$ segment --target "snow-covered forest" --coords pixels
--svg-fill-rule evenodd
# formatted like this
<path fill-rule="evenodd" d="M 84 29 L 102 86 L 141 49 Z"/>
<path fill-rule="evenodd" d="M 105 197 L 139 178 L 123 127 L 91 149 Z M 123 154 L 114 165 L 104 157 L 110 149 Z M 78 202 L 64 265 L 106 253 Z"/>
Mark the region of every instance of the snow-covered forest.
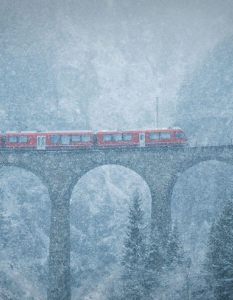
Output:
<path fill-rule="evenodd" d="M 40 0 L 0 0 L 0 131 L 4 133 L 9 130 L 89 130 L 154 128 L 158 121 L 159 127 L 180 126 L 188 136 L 190 146 L 231 144 L 233 137 L 233 2 L 228 0 L 159 1 L 155 0 L 69 0 L 65 1 Z M 157 236 L 150 236 L 151 197 L 149 188 L 140 176 L 127 168 L 115 165 L 107 165 L 92 170 L 80 179 L 73 191 L 70 203 L 71 249 L 71 281 L 72 299 L 96 300 L 143 299 L 232 299 L 233 289 L 229 281 L 233 272 L 231 259 L 233 246 L 232 229 L 233 166 L 219 161 L 207 161 L 196 165 L 180 175 L 172 193 L 172 229 L 166 249 L 161 246 Z M 48 283 L 48 264 L 50 221 L 50 201 L 47 190 L 38 177 L 24 170 L 11 167 L 0 167 L 0 299 L 46 299 Z M 133 274 L 128 270 L 134 258 L 130 256 L 130 243 L 135 236 L 130 235 L 135 220 L 138 220 L 138 254 L 143 260 L 138 259 Z M 156 120 L 156 96 L 159 100 L 159 120 Z"/>

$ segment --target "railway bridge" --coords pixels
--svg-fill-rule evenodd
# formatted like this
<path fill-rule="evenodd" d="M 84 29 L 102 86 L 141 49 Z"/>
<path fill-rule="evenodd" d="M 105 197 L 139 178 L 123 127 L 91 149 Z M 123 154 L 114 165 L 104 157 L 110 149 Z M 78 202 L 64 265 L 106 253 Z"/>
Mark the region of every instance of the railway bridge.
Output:
<path fill-rule="evenodd" d="M 51 227 L 50 232 L 48 296 L 49 300 L 68 300 L 71 298 L 70 285 L 70 225 L 69 208 L 70 198 L 74 187 L 80 178 L 89 171 L 97 167 L 110 164 L 123 166 L 136 172 L 144 179 L 150 189 L 152 201 L 152 210 L 151 220 L 152 228 L 157 228 L 160 234 L 161 238 L 165 241 L 167 237 L 171 223 L 171 196 L 173 188 L 179 176 L 189 168 L 203 161 L 214 160 L 233 164 L 233 146 L 216 146 L 177 148 L 138 148 L 106 149 L 59 151 L 46 151 L 6 150 L 0 152 L 0 166 L 13 166 L 25 169 L 40 177 L 47 188 L 51 202 Z"/>

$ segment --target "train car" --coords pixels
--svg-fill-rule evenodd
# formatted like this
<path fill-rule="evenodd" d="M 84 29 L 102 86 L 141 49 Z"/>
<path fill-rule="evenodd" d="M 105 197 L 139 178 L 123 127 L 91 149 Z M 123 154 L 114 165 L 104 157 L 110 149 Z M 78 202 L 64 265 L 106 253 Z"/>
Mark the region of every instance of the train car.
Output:
<path fill-rule="evenodd" d="M 187 139 L 183 131 L 179 128 L 171 128 L 167 129 L 149 130 L 145 130 L 145 136 L 144 138 L 145 142 L 145 146 L 186 146 L 187 144 Z"/>
<path fill-rule="evenodd" d="M 70 149 L 101 148 L 128 147 L 145 147 L 168 146 L 183 146 L 187 145 L 187 139 L 183 131 L 179 128 L 169 128 L 167 129 L 127 130 L 122 131 L 118 130 L 114 131 L 100 131 L 94 134 L 92 131 L 62 131 L 34 132 L 27 131 L 17 132 L 8 132 L 4 135 L 0 135 L 0 147 L 8 149 L 20 149 L 49 150 Z"/>
<path fill-rule="evenodd" d="M 6 132 L 5 139 L 5 147 L 9 149 L 33 149 L 42 150 L 49 149 L 53 150 L 60 149 L 69 149 L 84 148 L 88 148 L 93 146 L 93 140 L 94 140 L 92 131 L 62 131 L 40 132 L 30 132 L 25 131 L 21 132 Z"/>
<path fill-rule="evenodd" d="M 92 131 L 61 131 L 59 132 L 50 132 L 46 134 L 46 149 L 70 149 L 85 148 L 89 148 L 93 147 L 94 141 L 94 135 Z"/>
<path fill-rule="evenodd" d="M 27 148 L 25 149 L 34 148 L 36 149 L 36 133 L 34 132 L 23 132 L 7 131 L 5 135 L 5 146 L 8 150 L 8 148 L 18 149 Z"/>
<path fill-rule="evenodd" d="M 125 147 L 129 146 L 131 147 L 140 145 L 139 144 L 139 135 L 138 131 L 100 131 L 102 132 L 97 132 L 96 137 L 97 143 L 97 147 Z"/>
<path fill-rule="evenodd" d="M 106 148 L 111 147 L 142 147 L 165 146 L 183 146 L 187 144 L 187 139 L 183 131 L 179 128 L 167 129 L 157 129 L 145 130 L 113 131 L 105 131 L 97 132 L 96 137 L 97 135 L 97 146 L 101 148 L 102 147 Z"/>

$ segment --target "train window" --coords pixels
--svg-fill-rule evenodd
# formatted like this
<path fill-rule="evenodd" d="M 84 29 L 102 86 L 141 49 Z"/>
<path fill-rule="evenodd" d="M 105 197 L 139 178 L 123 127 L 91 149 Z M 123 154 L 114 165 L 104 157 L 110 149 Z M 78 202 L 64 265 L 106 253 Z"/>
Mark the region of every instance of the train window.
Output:
<path fill-rule="evenodd" d="M 52 143 L 56 143 L 60 142 L 60 138 L 62 138 L 58 135 L 53 135 L 51 136 L 50 137 L 50 142 Z"/>
<path fill-rule="evenodd" d="M 149 134 L 149 139 L 152 140 L 159 140 L 160 138 L 160 133 L 158 132 L 154 132 Z"/>
<path fill-rule="evenodd" d="M 21 143 L 26 143 L 28 141 L 28 137 L 26 136 L 18 136 L 18 142 Z"/>
<path fill-rule="evenodd" d="M 89 142 L 91 138 L 90 139 L 90 135 L 86 134 L 81 136 L 81 140 L 84 142 Z"/>
<path fill-rule="evenodd" d="M 122 137 L 123 140 L 126 141 L 132 140 L 132 134 L 123 134 Z"/>
<path fill-rule="evenodd" d="M 8 136 L 8 141 L 9 143 L 13 143 L 17 142 L 17 137 L 15 136 Z"/>
<path fill-rule="evenodd" d="M 180 138 L 185 139 L 186 138 L 183 132 L 180 132 Z"/>
<path fill-rule="evenodd" d="M 104 134 L 102 137 L 103 141 L 111 141 L 111 134 Z"/>
<path fill-rule="evenodd" d="M 179 138 L 180 137 L 179 132 L 175 132 L 174 136 L 176 137 L 174 138 Z"/>
<path fill-rule="evenodd" d="M 160 139 L 170 139 L 171 137 L 171 136 L 170 132 L 160 132 Z"/>
<path fill-rule="evenodd" d="M 66 135 L 62 135 L 61 137 L 61 141 L 62 145 L 69 145 L 70 141 L 70 136 Z"/>
<path fill-rule="evenodd" d="M 72 135 L 71 138 L 72 142 L 80 142 L 81 140 L 81 135 Z"/>
<path fill-rule="evenodd" d="M 112 136 L 112 140 L 115 141 L 121 141 L 122 139 L 122 134 L 113 134 Z"/>
<path fill-rule="evenodd" d="M 183 132 L 175 132 L 175 138 L 178 138 L 185 139 L 185 136 Z"/>

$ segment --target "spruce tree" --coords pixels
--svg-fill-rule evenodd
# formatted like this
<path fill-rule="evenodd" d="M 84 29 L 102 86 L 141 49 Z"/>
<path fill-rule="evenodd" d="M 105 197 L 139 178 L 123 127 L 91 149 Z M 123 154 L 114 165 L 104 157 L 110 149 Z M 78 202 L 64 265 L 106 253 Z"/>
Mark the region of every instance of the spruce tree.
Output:
<path fill-rule="evenodd" d="M 165 258 L 164 256 L 160 238 L 159 237 L 158 231 L 154 229 L 151 233 L 150 239 L 150 243 L 148 248 L 146 261 L 145 280 L 145 285 L 146 289 L 148 292 L 148 294 L 152 294 L 156 291 L 160 284 L 160 279 L 163 267 L 165 262 Z"/>
<path fill-rule="evenodd" d="M 227 300 L 233 300 L 233 202 L 232 200 L 227 203 L 222 212 L 220 217 L 212 226 L 209 237 L 208 249 L 206 257 L 206 262 L 205 267 L 207 271 L 207 277 L 210 288 L 213 289 L 216 299 Z"/>
<path fill-rule="evenodd" d="M 178 230 L 178 225 L 177 220 L 174 225 L 171 233 L 169 239 L 167 247 L 167 255 L 166 259 L 167 265 L 169 268 L 173 269 L 177 266 L 180 266 L 184 264 L 184 252 L 182 243 L 180 237 L 179 228 Z"/>
<path fill-rule="evenodd" d="M 183 249 L 183 245 L 181 240 L 177 220 L 171 230 L 168 240 L 165 259 L 165 265 L 163 269 L 163 273 L 161 279 L 161 288 L 164 298 L 170 300 L 190 299 L 190 281 L 188 272 L 190 266 L 190 262 L 186 259 L 184 250 Z"/>
<path fill-rule="evenodd" d="M 131 300 L 139 300 L 146 299 L 145 278 L 145 256 L 146 248 L 145 244 L 143 231 L 144 227 L 143 220 L 143 213 L 141 209 L 141 200 L 138 192 L 135 192 L 134 194 L 132 203 L 129 208 L 128 222 L 126 236 L 124 243 L 123 258 L 122 262 L 123 266 L 123 271 L 122 278 L 123 287 L 124 299 Z"/>

